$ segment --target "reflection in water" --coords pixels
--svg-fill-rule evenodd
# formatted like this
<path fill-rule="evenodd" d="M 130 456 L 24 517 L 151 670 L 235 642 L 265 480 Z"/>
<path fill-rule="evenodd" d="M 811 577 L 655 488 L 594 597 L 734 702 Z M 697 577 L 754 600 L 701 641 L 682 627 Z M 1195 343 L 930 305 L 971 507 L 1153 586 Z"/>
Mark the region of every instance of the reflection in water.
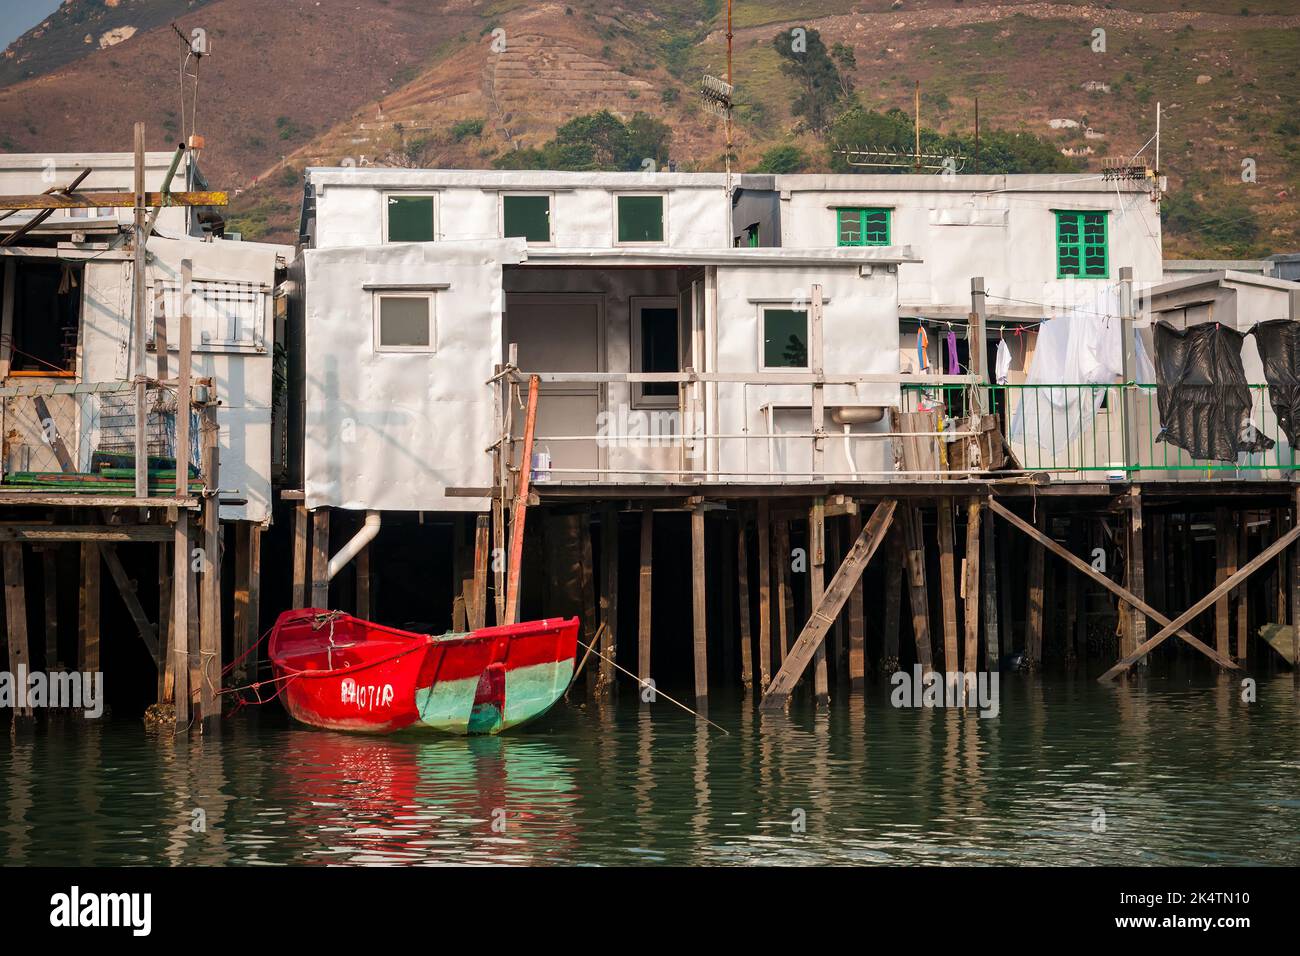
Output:
<path fill-rule="evenodd" d="M 1136 680 L 1105 688 L 1085 679 L 1004 679 L 1000 716 L 985 720 L 974 710 L 892 708 L 887 687 L 869 687 L 865 698 L 841 690 L 828 712 L 796 700 L 789 714 L 760 712 L 752 697 L 712 700 L 711 717 L 732 731 L 726 736 L 666 705 L 642 706 L 636 694 L 610 706 L 562 706 L 532 729 L 499 737 L 351 736 L 295 727 L 273 709 L 229 725 L 218 739 L 153 737 L 131 722 L 91 726 L 49 723 L 15 736 L 0 735 L 0 859 L 9 864 L 418 864 L 460 862 L 492 864 L 763 863 L 1294 863 L 1300 861 L 1300 770 L 1296 687 L 1287 675 L 1261 680 L 1254 704 L 1242 701 L 1240 680 Z"/>

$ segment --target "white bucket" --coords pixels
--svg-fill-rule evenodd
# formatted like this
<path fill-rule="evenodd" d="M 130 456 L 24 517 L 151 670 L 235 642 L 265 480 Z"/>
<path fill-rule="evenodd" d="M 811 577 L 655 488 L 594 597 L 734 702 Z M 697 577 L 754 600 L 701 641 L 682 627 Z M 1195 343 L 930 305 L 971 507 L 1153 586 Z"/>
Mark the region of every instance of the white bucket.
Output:
<path fill-rule="evenodd" d="M 534 452 L 532 456 L 530 481 L 535 483 L 549 481 L 551 477 L 552 458 L 548 450 L 543 449 Z"/>

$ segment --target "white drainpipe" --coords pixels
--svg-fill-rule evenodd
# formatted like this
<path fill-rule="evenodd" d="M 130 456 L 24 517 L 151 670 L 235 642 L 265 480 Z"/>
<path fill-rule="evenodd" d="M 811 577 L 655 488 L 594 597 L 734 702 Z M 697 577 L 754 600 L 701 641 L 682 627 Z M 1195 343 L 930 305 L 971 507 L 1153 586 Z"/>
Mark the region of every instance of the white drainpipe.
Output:
<path fill-rule="evenodd" d="M 382 519 L 379 511 L 367 511 L 363 527 L 330 559 L 326 576 L 331 580 L 365 547 L 378 535 Z"/>

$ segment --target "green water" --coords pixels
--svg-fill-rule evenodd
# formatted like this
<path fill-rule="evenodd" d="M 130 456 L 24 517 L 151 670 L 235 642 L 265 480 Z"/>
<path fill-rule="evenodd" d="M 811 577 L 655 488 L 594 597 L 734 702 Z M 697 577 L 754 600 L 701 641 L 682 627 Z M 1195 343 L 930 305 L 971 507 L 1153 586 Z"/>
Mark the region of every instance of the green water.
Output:
<path fill-rule="evenodd" d="M 0 740 L 0 860 L 10 865 L 233 864 L 836 864 L 997 863 L 1074 864 L 1294 864 L 1300 861 L 1300 709 L 1290 676 L 1260 679 L 1257 703 L 1242 703 L 1239 680 L 1144 680 L 1113 688 L 1079 680 L 1006 677 L 1001 682 L 1001 715 L 989 720 L 951 710 L 894 709 L 884 685 L 858 697 L 841 690 L 828 714 L 796 701 L 789 716 L 760 714 L 744 699 L 714 700 L 709 715 L 731 735 L 710 729 L 662 701 L 643 711 L 631 692 L 614 708 L 561 705 L 536 726 L 500 738 L 358 737 L 294 727 L 277 708 L 231 723 L 218 740 L 158 738 L 129 720 L 85 728 L 54 724 Z"/>

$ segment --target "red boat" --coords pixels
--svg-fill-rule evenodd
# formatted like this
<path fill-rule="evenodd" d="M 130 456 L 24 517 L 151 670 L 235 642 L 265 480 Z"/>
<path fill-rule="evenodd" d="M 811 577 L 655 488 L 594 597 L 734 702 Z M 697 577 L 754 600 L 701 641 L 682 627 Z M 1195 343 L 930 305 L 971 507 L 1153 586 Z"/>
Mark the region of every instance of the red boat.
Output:
<path fill-rule="evenodd" d="M 408 728 L 429 728 L 462 735 L 495 734 L 542 715 L 565 692 L 573 674 L 579 619 L 550 619 L 441 635 L 419 634 L 369 622 L 341 612 L 310 608 L 281 613 L 269 638 L 269 653 L 287 710 L 297 721 L 326 729 L 385 733 Z"/>

